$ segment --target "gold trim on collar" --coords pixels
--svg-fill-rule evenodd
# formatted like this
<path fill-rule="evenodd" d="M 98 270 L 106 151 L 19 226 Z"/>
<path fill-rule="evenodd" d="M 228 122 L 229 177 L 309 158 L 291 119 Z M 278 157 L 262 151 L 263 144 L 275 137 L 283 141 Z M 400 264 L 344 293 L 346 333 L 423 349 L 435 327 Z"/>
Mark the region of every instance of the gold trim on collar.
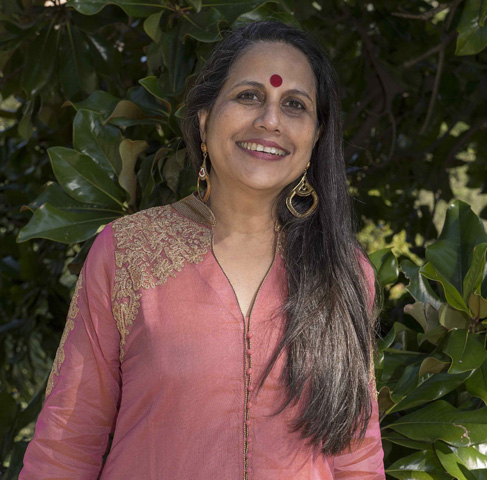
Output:
<path fill-rule="evenodd" d="M 204 203 L 193 193 L 185 197 L 171 205 L 173 208 L 184 216 L 194 221 L 208 226 L 212 226 L 216 225 L 216 220 L 214 215 L 210 208 Z"/>

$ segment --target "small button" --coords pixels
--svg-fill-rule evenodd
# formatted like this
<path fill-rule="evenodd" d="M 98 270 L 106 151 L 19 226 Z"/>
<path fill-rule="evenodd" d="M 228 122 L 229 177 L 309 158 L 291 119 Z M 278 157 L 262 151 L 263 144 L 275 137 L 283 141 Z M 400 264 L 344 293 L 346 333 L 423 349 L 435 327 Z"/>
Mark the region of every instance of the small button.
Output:
<path fill-rule="evenodd" d="M 247 404 L 247 408 L 250 409 L 251 409 L 253 405 L 251 404 L 253 403 L 249 402 Z"/>
<path fill-rule="evenodd" d="M 251 453 L 249 452 L 247 452 L 246 455 L 245 455 L 247 459 L 251 458 Z"/>
<path fill-rule="evenodd" d="M 250 375 L 252 374 L 252 368 L 248 368 L 247 370 L 247 374 Z"/>
<path fill-rule="evenodd" d="M 249 418 L 248 420 L 245 421 L 245 424 L 248 426 L 250 426 L 251 422 Z"/>
<path fill-rule="evenodd" d="M 249 385 L 248 387 L 248 391 L 250 391 L 250 392 L 254 390 L 252 389 L 254 389 L 252 385 Z"/>
<path fill-rule="evenodd" d="M 251 437 L 247 437 L 247 443 L 251 443 L 252 439 Z"/>
<path fill-rule="evenodd" d="M 251 349 L 247 349 L 247 353 L 250 357 L 253 353 L 253 350 Z"/>
<path fill-rule="evenodd" d="M 248 339 L 252 338 L 253 336 L 253 332 L 249 331 L 246 336 Z"/>

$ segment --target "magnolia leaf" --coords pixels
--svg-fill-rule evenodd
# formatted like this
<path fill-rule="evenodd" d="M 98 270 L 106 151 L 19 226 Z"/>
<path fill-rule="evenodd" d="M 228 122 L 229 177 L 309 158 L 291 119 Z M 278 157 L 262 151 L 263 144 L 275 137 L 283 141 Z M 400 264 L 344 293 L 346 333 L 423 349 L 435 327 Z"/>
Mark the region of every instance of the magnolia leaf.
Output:
<path fill-rule="evenodd" d="M 437 327 L 433 328 L 424 334 L 420 333 L 418 335 L 418 343 L 421 345 L 425 341 L 427 341 L 434 345 L 438 345 L 442 339 L 448 331 L 444 326 L 438 325 Z"/>
<path fill-rule="evenodd" d="M 450 367 L 451 362 L 447 361 L 442 361 L 436 358 L 432 357 L 427 357 L 429 358 L 424 359 L 420 366 L 419 375 L 421 377 L 426 374 L 430 373 L 431 374 L 437 374 L 446 371 Z"/>
<path fill-rule="evenodd" d="M 123 136 L 118 128 L 111 125 L 104 125 L 101 121 L 99 114 L 93 111 L 81 109 L 75 115 L 73 126 L 73 143 L 74 149 L 92 158 L 100 168 L 104 170 L 111 179 L 113 183 L 116 183 L 116 176 L 119 175 L 122 167 L 119 151 L 120 142 L 123 140 Z"/>
<path fill-rule="evenodd" d="M 147 17 L 144 22 L 143 25 L 144 30 L 149 37 L 155 42 L 159 42 L 162 35 L 162 30 L 160 27 L 160 20 L 163 12 L 157 12 Z"/>
<path fill-rule="evenodd" d="M 396 461 L 385 470 L 387 474 L 399 480 L 451 480 L 452 478 L 449 474 L 445 473 L 443 468 L 436 455 L 432 450 L 425 450 L 403 457 Z"/>
<path fill-rule="evenodd" d="M 480 443 L 487 443 L 487 408 L 483 408 L 472 411 L 463 411 L 454 407 L 444 400 L 439 400 L 421 409 L 405 415 L 386 427 L 415 440 L 433 442 L 441 440 L 458 447 L 469 446 Z"/>
<path fill-rule="evenodd" d="M 472 446 L 468 447 L 455 447 L 441 441 L 439 441 L 434 443 L 434 448 L 437 455 L 445 470 L 459 480 L 475 480 L 478 478 L 470 470 L 486 469 L 487 463 L 487 457 L 481 453 Z"/>
<path fill-rule="evenodd" d="M 444 303 L 440 308 L 438 314 L 439 319 L 439 323 L 448 329 L 464 329 L 468 327 L 469 323 L 469 317 L 465 313 L 455 309 L 446 303 Z"/>
<path fill-rule="evenodd" d="M 470 206 L 464 202 L 457 200 L 448 207 L 443 228 L 437 241 L 426 248 L 426 259 L 438 277 L 432 279 L 441 282 L 446 291 L 450 285 L 461 295 L 463 288 L 463 282 L 472 263 L 474 247 L 479 244 L 487 241 L 487 235 L 481 220 L 472 210 Z M 448 300 L 451 305 L 458 309 L 464 309 L 452 303 Z M 444 292 L 448 296 L 449 292 Z"/>
<path fill-rule="evenodd" d="M 452 358 L 452 363 L 448 371 L 451 374 L 459 373 L 479 368 L 486 358 L 487 354 L 483 343 L 477 335 L 471 333 L 467 330 L 451 330 L 448 334 L 443 352 Z"/>
<path fill-rule="evenodd" d="M 481 243 L 474 248 L 472 262 L 469 270 L 463 281 L 463 297 L 465 301 L 468 301 L 472 293 L 480 289 L 481 284 L 484 277 L 484 273 L 486 270 L 486 263 L 487 243 Z"/>
<path fill-rule="evenodd" d="M 135 206 L 137 181 L 135 171 L 135 165 L 139 155 L 148 148 L 148 144 L 144 141 L 138 140 L 124 139 L 120 144 L 119 150 L 122 161 L 122 170 L 119 177 L 119 184 L 129 193 L 129 205 Z"/>
<path fill-rule="evenodd" d="M 460 293 L 447 279 L 437 272 L 432 264 L 429 262 L 420 269 L 420 273 L 427 278 L 439 282 L 442 286 L 444 290 L 446 301 L 453 307 L 459 310 L 463 310 L 467 313 L 469 313 L 468 307 L 462 297 Z"/>
<path fill-rule="evenodd" d="M 458 55 L 474 55 L 482 51 L 487 44 L 487 25 L 485 25 L 485 0 L 467 0 L 462 12 L 461 18 L 457 28 L 459 34 L 455 54 Z"/>
<path fill-rule="evenodd" d="M 487 406 L 487 360 L 482 363 L 481 367 L 476 369 L 470 377 L 466 380 L 465 385 L 469 393 L 474 396 L 482 399 Z"/>
<path fill-rule="evenodd" d="M 48 151 L 54 173 L 59 183 L 63 188 L 66 193 L 79 202 L 88 203 L 114 208 L 123 207 L 125 194 L 122 188 L 110 178 L 106 171 L 99 166 L 91 157 L 82 154 L 76 151 L 62 147 L 51 147 Z"/>
<path fill-rule="evenodd" d="M 487 318 L 487 300 L 482 297 L 478 292 L 471 294 L 469 299 L 468 304 L 473 316 L 478 319 L 482 319 Z"/>
<path fill-rule="evenodd" d="M 110 212 L 101 210 L 100 212 L 74 212 L 64 211 L 47 203 L 36 210 L 33 216 L 28 223 L 19 233 L 16 241 L 23 242 L 35 238 L 44 238 L 63 243 L 78 243 L 83 242 L 97 233 L 101 227 L 121 216 Z"/>
<path fill-rule="evenodd" d="M 397 259 L 394 255 L 391 248 L 386 248 L 374 252 L 369 255 L 370 260 L 376 269 L 379 282 L 382 288 L 389 284 L 396 282 L 399 274 L 399 271 Z"/>
<path fill-rule="evenodd" d="M 443 302 L 441 300 L 432 288 L 429 282 L 424 279 L 420 272 L 420 267 L 409 260 L 403 260 L 400 265 L 401 269 L 406 277 L 408 278 L 410 283 L 406 287 L 409 292 L 416 300 L 428 305 L 428 304 L 432 306 L 437 310 Z"/>
<path fill-rule="evenodd" d="M 422 327 L 424 332 L 428 331 L 427 330 L 427 322 L 425 312 L 425 305 L 421 302 L 416 302 L 413 304 L 409 304 L 404 307 L 404 312 L 413 317 Z"/>

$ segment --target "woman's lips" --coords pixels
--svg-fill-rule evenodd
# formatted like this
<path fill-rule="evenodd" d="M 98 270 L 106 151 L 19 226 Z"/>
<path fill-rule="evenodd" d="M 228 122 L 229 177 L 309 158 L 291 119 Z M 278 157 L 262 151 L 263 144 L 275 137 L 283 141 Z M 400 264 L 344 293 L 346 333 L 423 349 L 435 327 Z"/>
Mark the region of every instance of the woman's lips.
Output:
<path fill-rule="evenodd" d="M 249 149 L 237 143 L 237 146 L 244 151 L 252 156 L 257 158 L 266 160 L 277 161 L 281 160 L 286 157 L 288 154 L 287 152 L 283 155 L 269 153 L 262 151 L 258 151 Z"/>

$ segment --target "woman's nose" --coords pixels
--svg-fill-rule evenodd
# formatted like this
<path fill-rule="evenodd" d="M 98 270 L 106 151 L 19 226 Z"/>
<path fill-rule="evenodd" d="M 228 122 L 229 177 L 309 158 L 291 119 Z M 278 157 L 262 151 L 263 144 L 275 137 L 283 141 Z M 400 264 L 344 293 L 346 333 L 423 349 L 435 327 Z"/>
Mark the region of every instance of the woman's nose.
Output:
<path fill-rule="evenodd" d="M 261 110 L 259 108 L 259 114 L 255 120 L 254 125 L 257 128 L 263 128 L 270 131 L 281 131 L 281 112 L 279 104 L 275 103 L 268 102 L 263 105 Z"/>

